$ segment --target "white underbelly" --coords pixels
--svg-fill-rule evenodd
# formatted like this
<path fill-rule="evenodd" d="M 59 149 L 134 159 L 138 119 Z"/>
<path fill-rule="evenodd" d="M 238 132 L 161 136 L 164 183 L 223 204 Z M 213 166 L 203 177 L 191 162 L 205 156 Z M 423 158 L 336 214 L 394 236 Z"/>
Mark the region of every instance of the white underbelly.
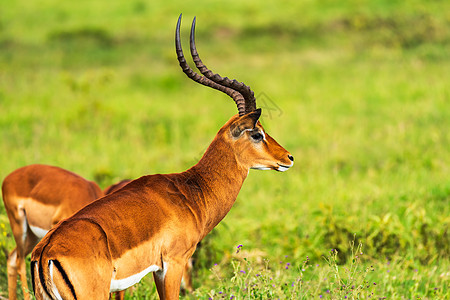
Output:
<path fill-rule="evenodd" d="M 139 282 L 144 276 L 151 272 L 153 272 L 161 270 L 162 269 L 158 266 L 156 265 L 152 265 L 150 266 L 144 270 L 138 273 L 122 279 L 112 279 L 111 282 L 110 288 L 110 292 L 113 292 L 123 290 L 128 288 Z"/>
<path fill-rule="evenodd" d="M 42 239 L 48 232 L 49 231 L 35 226 L 29 225 L 30 228 L 34 235 L 40 239 Z"/>

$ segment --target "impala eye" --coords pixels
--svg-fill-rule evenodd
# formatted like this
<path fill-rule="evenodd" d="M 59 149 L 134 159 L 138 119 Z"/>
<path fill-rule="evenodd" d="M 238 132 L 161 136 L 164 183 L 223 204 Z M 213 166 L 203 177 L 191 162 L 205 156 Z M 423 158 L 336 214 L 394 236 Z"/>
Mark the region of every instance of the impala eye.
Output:
<path fill-rule="evenodd" d="M 264 137 L 263 136 L 261 133 L 258 132 L 253 134 L 252 133 L 251 138 L 254 140 L 259 142 L 259 141 L 263 140 Z"/>

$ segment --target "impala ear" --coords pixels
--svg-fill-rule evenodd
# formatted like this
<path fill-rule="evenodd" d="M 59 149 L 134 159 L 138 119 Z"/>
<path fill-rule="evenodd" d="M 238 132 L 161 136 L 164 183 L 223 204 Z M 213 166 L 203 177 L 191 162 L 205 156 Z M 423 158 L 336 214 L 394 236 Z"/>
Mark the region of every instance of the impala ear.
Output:
<path fill-rule="evenodd" d="M 239 118 L 239 119 L 234 122 L 230 128 L 232 136 L 236 138 L 240 136 L 245 130 L 251 130 L 255 128 L 255 126 L 261 115 L 261 109 L 259 108 L 255 110 L 240 117 Z"/>

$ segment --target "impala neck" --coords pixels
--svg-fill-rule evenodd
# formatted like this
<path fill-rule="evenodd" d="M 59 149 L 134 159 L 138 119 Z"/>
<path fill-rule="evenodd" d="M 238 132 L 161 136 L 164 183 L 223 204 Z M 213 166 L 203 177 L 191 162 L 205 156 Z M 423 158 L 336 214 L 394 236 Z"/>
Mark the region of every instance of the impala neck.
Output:
<path fill-rule="evenodd" d="M 202 199 L 204 202 L 205 231 L 205 235 L 217 225 L 226 215 L 229 212 L 235 201 L 249 170 L 238 163 L 234 151 L 229 144 L 220 137 L 216 137 L 206 151 L 202 158 L 197 164 L 187 171 L 198 178 L 198 183 L 202 192 Z"/>

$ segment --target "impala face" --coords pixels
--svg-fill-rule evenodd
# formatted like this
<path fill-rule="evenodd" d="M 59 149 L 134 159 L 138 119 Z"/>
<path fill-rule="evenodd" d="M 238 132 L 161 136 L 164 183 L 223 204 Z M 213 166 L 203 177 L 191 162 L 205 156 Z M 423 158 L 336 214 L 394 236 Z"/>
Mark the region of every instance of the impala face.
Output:
<path fill-rule="evenodd" d="M 292 167 L 294 159 L 292 155 L 275 141 L 272 137 L 265 132 L 263 127 L 259 121 L 259 118 L 261 114 L 261 109 L 258 109 L 253 112 L 247 114 L 241 117 L 232 118 L 230 126 L 230 134 L 232 137 L 232 141 L 236 150 L 237 157 L 240 163 L 246 165 L 247 168 L 262 170 L 268 170 L 285 171 Z"/>
<path fill-rule="evenodd" d="M 292 167 L 294 163 L 294 159 L 292 155 L 276 142 L 271 136 L 264 132 L 262 125 L 258 121 L 258 123 L 254 130 L 246 132 L 249 140 L 253 143 L 254 150 L 254 156 L 258 158 L 258 163 L 257 163 L 251 167 L 252 169 L 265 170 L 270 170 L 270 169 L 278 171 L 283 172 L 287 170 Z"/>

